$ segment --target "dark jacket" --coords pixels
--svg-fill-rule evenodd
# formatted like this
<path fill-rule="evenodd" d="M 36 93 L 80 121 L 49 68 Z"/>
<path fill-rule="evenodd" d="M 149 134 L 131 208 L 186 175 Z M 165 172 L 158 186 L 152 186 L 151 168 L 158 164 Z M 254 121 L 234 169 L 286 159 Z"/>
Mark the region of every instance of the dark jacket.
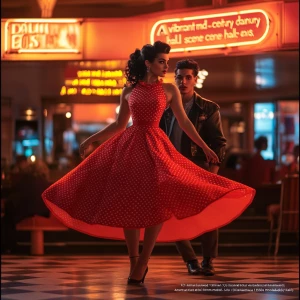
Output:
<path fill-rule="evenodd" d="M 200 96 L 200 95 L 194 92 L 194 102 L 188 115 L 189 118 L 194 125 L 197 131 L 201 137 L 218 156 L 221 163 L 225 155 L 226 139 L 223 133 L 220 114 L 219 110 L 220 108 L 217 104 Z M 182 135 L 181 146 L 181 154 L 193 161 L 197 163 L 197 161 L 201 162 L 206 161 L 206 157 L 202 149 L 198 147 L 183 131 Z M 160 128 L 169 136 L 170 136 L 175 119 L 172 110 L 169 108 L 165 110 L 160 122 Z"/>

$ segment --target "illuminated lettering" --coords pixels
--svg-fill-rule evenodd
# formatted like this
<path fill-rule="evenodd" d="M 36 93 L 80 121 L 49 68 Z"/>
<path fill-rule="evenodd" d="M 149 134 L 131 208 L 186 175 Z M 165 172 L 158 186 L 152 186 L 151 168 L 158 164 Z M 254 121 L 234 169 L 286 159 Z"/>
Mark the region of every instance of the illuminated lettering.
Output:
<path fill-rule="evenodd" d="M 186 25 L 182 25 L 180 26 L 176 24 L 173 24 L 172 27 L 168 27 L 170 33 L 174 32 L 189 31 L 195 31 L 195 23 L 193 22 L 192 24 Z"/>
<path fill-rule="evenodd" d="M 80 79 L 79 81 L 79 85 L 82 86 L 90 86 L 90 79 L 89 78 L 87 79 Z"/>
<path fill-rule="evenodd" d="M 237 26 L 253 24 L 258 28 L 260 23 L 260 18 L 242 18 L 239 14 L 238 18 L 235 23 Z"/>
<path fill-rule="evenodd" d="M 124 85 L 126 82 L 126 78 L 125 78 L 122 70 L 90 70 L 78 70 L 76 73 L 78 78 L 69 78 L 65 80 L 65 85 L 61 88 L 60 95 L 71 95 L 80 94 L 86 96 L 94 95 L 99 96 L 120 96 L 122 92 Z"/>
<path fill-rule="evenodd" d="M 81 70 L 77 72 L 77 76 L 80 77 L 89 77 L 92 75 L 90 73 L 92 72 L 89 70 Z"/>
<path fill-rule="evenodd" d="M 160 40 L 164 41 L 172 46 L 171 52 L 179 52 L 206 49 L 230 47 L 257 44 L 263 41 L 266 37 L 268 33 L 270 25 L 269 17 L 266 12 L 260 9 L 252 9 L 248 10 L 199 16 L 163 20 L 156 22 L 152 28 L 150 39 L 152 44 L 160 36 Z"/>
<path fill-rule="evenodd" d="M 209 34 L 205 35 L 205 40 L 207 41 L 211 41 L 222 40 L 223 36 L 223 35 L 219 33 L 220 34 Z"/>
<path fill-rule="evenodd" d="M 158 36 L 162 35 L 160 34 L 167 35 L 168 35 L 169 31 L 168 33 L 168 27 L 165 25 L 161 25 L 158 30 L 157 33 Z"/>
<path fill-rule="evenodd" d="M 13 20 L 8 20 L 5 24 L 5 44 L 4 48 L 6 54 L 13 53 L 80 53 L 80 24 L 78 20 L 50 19 L 15 19 Z"/>
<path fill-rule="evenodd" d="M 112 71 L 102 70 L 81 70 L 77 72 L 77 76 L 81 78 L 84 77 L 101 77 L 105 78 L 114 77 L 123 77 L 123 71 L 121 70 Z"/>
<path fill-rule="evenodd" d="M 206 20 L 202 23 L 197 23 L 196 26 L 196 30 L 204 30 L 208 28 L 208 21 Z"/>

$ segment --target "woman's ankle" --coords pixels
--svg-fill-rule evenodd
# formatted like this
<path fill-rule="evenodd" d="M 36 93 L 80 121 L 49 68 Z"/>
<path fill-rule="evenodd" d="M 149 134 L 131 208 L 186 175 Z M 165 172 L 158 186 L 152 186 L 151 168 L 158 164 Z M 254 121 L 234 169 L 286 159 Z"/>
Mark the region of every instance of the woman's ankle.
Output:
<path fill-rule="evenodd" d="M 145 256 L 142 252 L 139 256 L 139 260 L 143 262 L 148 262 L 150 258 L 150 256 L 146 255 Z"/>

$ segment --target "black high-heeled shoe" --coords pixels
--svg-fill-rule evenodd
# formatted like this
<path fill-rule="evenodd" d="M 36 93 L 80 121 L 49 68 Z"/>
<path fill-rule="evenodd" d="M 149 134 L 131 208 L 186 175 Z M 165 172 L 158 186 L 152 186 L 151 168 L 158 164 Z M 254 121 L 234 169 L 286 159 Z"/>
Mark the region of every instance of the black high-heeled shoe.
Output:
<path fill-rule="evenodd" d="M 145 278 L 148 271 L 148 267 L 147 267 L 141 280 L 139 280 L 133 279 L 129 277 L 127 281 L 127 284 L 130 285 L 138 285 L 142 283 L 144 283 Z"/>
<path fill-rule="evenodd" d="M 131 256 L 129 257 L 130 261 L 130 272 L 129 276 L 130 278 L 131 273 L 132 272 L 134 268 L 136 263 L 137 263 L 137 258 L 138 260 L 139 256 Z"/>

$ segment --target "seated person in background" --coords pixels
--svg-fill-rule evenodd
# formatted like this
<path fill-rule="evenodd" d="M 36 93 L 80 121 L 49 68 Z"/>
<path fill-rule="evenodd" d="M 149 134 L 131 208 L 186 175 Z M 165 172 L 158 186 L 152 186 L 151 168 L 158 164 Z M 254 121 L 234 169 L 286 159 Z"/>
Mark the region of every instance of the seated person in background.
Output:
<path fill-rule="evenodd" d="M 16 161 L 15 165 L 13 165 L 11 169 L 11 173 L 19 173 L 23 171 L 28 165 L 28 160 L 26 156 L 24 155 L 19 155 L 16 157 Z"/>
<path fill-rule="evenodd" d="M 47 166 L 44 162 L 37 160 L 36 162 L 28 164 L 19 175 L 18 181 L 14 185 L 10 193 L 5 201 L 4 214 L 3 218 L 1 219 L 2 231 L 1 247 L 3 252 L 13 252 L 16 248 L 16 224 L 25 219 L 37 215 L 49 217 L 50 213 L 48 209 L 45 205 L 41 197 L 44 190 L 50 186 L 49 177 L 49 170 Z"/>
<path fill-rule="evenodd" d="M 280 176 L 282 180 L 286 175 L 291 174 L 299 174 L 299 145 L 295 145 L 294 149 L 293 150 L 293 161 L 287 165 L 282 165 L 280 171 Z"/>
<path fill-rule="evenodd" d="M 289 167 L 289 173 L 292 174 L 298 173 L 299 175 L 299 145 L 297 145 L 294 147 L 293 156 L 294 154 L 294 159 L 290 166 Z"/>
<path fill-rule="evenodd" d="M 244 159 L 247 159 L 242 155 L 241 155 L 238 153 L 230 152 L 227 159 L 225 157 L 225 165 L 221 165 L 220 169 L 219 174 L 220 175 L 235 181 L 241 182 L 241 177 L 240 173 L 241 173 L 240 167 L 243 163 Z"/>
<path fill-rule="evenodd" d="M 264 136 L 260 136 L 255 140 L 254 145 L 256 149 L 255 154 L 244 162 L 241 168 L 241 182 L 251 187 L 256 188 L 264 184 L 269 184 L 275 182 L 275 175 L 276 169 L 275 171 L 276 164 L 275 166 L 275 161 L 270 160 L 266 160 L 261 156 L 261 151 L 268 149 L 268 139 Z"/>
<path fill-rule="evenodd" d="M 29 164 L 29 162 L 28 158 L 24 155 L 18 155 L 16 158 L 16 162 L 13 166 L 12 164 L 11 170 L 9 176 L 10 174 L 11 185 L 13 186 L 17 184 L 20 178 L 24 177 L 23 176 L 22 174 Z"/>

